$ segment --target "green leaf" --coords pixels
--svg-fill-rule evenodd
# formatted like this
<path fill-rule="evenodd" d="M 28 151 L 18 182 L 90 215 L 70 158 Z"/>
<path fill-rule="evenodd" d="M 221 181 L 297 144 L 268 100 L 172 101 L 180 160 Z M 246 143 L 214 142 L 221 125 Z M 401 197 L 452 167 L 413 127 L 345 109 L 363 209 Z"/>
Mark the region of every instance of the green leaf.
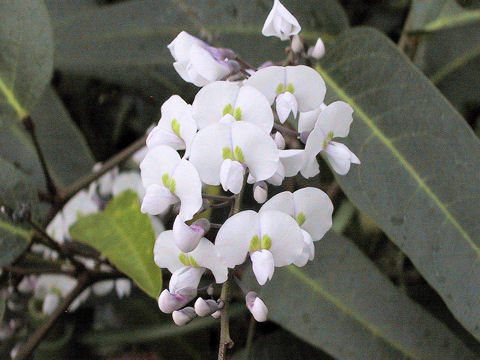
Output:
<path fill-rule="evenodd" d="M 362 161 L 362 165 L 354 165 L 347 176 L 338 176 L 337 180 L 351 201 L 368 214 L 407 255 L 424 277 L 436 290 L 459 321 L 476 337 L 480 339 L 480 282 L 480 224 L 478 220 L 478 209 L 480 202 L 480 143 L 465 121 L 433 86 L 384 35 L 372 29 L 357 29 L 344 33 L 326 55 L 317 68 L 327 83 L 327 101 L 344 100 L 354 108 L 354 121 L 348 138 L 342 140 Z"/>
<path fill-rule="evenodd" d="M 315 260 L 302 268 L 291 266 L 276 270 L 273 279 L 263 287 L 259 295 L 265 302 L 269 309 L 268 317 L 303 340 L 322 349 L 335 358 L 348 359 L 474 359 L 468 348 L 447 329 L 448 328 L 398 290 L 355 245 L 345 238 L 329 232 L 322 240 L 317 243 Z M 250 275 L 249 282 L 254 283 L 255 279 Z"/>
<path fill-rule="evenodd" d="M 153 261 L 153 249 L 155 237 L 148 215 L 141 213 L 138 196 L 133 191 L 128 190 L 115 197 L 107 206 L 104 212 L 80 218 L 70 229 L 71 237 L 92 246 L 103 254 L 121 271 L 134 280 L 139 287 L 149 295 L 155 298 L 159 295 L 162 284 L 162 275 L 161 270 Z"/>
<path fill-rule="evenodd" d="M 153 96 L 161 95 L 161 89 L 166 87 L 173 91 L 178 92 L 177 84 L 186 85 L 173 69 L 173 58 L 166 47 L 182 29 L 198 36 L 200 34 L 216 45 L 235 48 L 245 60 L 259 64 L 272 58 L 283 58 L 285 44 L 277 39 L 263 37 L 261 33 L 262 26 L 272 5 L 271 1 L 248 2 L 244 1 L 187 0 L 183 1 L 165 0 L 152 1 L 148 0 L 138 0 L 119 3 L 94 10 L 74 11 L 71 16 L 53 17 L 56 40 L 55 65 L 62 71 L 98 77 L 129 86 L 140 88 Z M 347 18 L 342 8 L 336 0 L 298 0 L 288 2 L 288 9 L 297 17 L 303 28 L 302 35 L 312 43 L 316 40 L 320 33 L 327 35 L 338 34 L 348 26 Z"/>
<path fill-rule="evenodd" d="M 415 0 L 412 2 L 410 26 L 405 30 L 412 32 L 434 32 L 440 30 L 469 24 L 480 21 L 480 9 L 466 9 L 461 6 L 454 0 Z"/>
<path fill-rule="evenodd" d="M 5 206 L 9 208 L 16 217 L 20 216 L 26 209 L 30 212 L 33 219 L 38 221 L 39 217 L 39 210 L 38 206 L 39 200 L 35 188 L 29 179 L 20 171 L 11 164 L 0 157 L 0 206 Z M 0 211 L 0 267 L 11 264 L 20 255 L 25 251 L 28 246 L 32 236 L 28 226 L 13 223 L 9 216 Z"/>
<path fill-rule="evenodd" d="M 81 133 L 69 115 L 53 88 L 47 87 L 31 114 L 35 122 L 37 135 L 48 166 L 54 181 L 61 187 L 72 183 L 82 176 L 90 172 L 94 164 L 93 157 Z M 37 154 L 30 137 L 24 130 L 22 125 L 18 122 L 0 123 L 0 153 L 4 158 L 18 166 L 22 171 L 31 176 L 38 188 L 45 188 L 45 182 L 44 175 L 39 162 Z"/>
<path fill-rule="evenodd" d="M 478 76 L 480 69 L 480 25 L 472 25 L 437 32 L 427 37 L 422 38 L 421 46 L 424 47 L 423 55 L 419 55 L 415 62 L 422 62 L 420 65 L 425 73 L 431 80 L 454 105 L 461 111 L 465 113 L 469 106 L 478 106 L 480 103 L 480 81 L 478 81 Z"/>
<path fill-rule="evenodd" d="M 38 0 L 17 0 L 13 1 L 0 1 L 0 45 L 2 43 L 0 59 L 0 108 L 1 122 L 16 119 L 21 119 L 28 115 L 43 92 L 44 87 L 49 83 L 53 69 L 53 39 L 48 12 L 42 1 Z"/>

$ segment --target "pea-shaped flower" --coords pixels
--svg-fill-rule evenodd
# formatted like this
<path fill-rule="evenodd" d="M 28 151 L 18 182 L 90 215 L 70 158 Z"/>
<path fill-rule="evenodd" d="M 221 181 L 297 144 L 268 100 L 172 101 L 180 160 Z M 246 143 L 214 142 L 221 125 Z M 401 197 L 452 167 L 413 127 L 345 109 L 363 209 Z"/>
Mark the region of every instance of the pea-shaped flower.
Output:
<path fill-rule="evenodd" d="M 300 255 L 304 246 L 302 231 L 295 220 L 290 216 L 277 210 L 256 212 L 247 209 L 229 218 L 220 229 L 215 240 L 215 247 L 227 266 L 231 269 L 244 262 L 249 252 L 252 263 L 253 270 L 260 285 L 265 284 L 267 280 L 272 278 L 274 271 L 274 267 L 282 267 L 293 263 Z"/>
<path fill-rule="evenodd" d="M 278 37 L 282 40 L 288 40 L 290 36 L 298 34 L 300 32 L 301 28 L 296 18 L 281 4 L 279 0 L 274 0 L 274 4 L 265 22 L 262 32 L 263 36 L 274 36 Z"/>
<path fill-rule="evenodd" d="M 258 127 L 246 121 L 236 121 L 231 115 L 227 114 L 219 122 L 201 129 L 197 134 L 193 142 L 190 157 L 190 161 L 194 164 L 200 175 L 200 179 L 205 183 L 211 185 L 217 185 L 222 184 L 225 190 L 229 190 L 236 194 L 240 191 L 246 168 L 257 181 L 265 180 L 272 176 L 278 168 L 279 159 L 278 150 L 272 138 L 266 134 Z"/>
<path fill-rule="evenodd" d="M 314 176 L 319 173 L 319 166 L 315 156 L 322 150 L 326 155 L 332 167 L 338 174 L 343 175 L 347 174 L 350 168 L 351 163 L 360 164 L 360 161 L 355 154 L 348 149 L 344 144 L 332 141 L 333 138 L 340 137 L 345 137 L 348 135 L 353 118 L 353 109 L 346 103 L 341 101 L 337 101 L 330 104 L 320 112 L 314 128 L 307 139 L 305 149 L 305 161 L 301 170 L 302 175 L 307 178 Z"/>
<path fill-rule="evenodd" d="M 273 126 L 273 114 L 269 102 L 261 92 L 255 88 L 250 86 L 245 86 L 239 87 L 237 83 L 226 81 L 218 81 L 207 85 L 198 92 L 192 105 L 193 111 L 193 116 L 198 125 L 199 129 L 205 128 L 206 126 L 214 124 L 220 121 L 224 115 L 230 114 L 238 121 L 240 120 L 249 122 L 256 125 L 266 133 L 269 134 Z"/>
<path fill-rule="evenodd" d="M 188 104 L 178 95 L 173 95 L 162 105 L 161 110 L 162 115 L 157 125 L 149 134 L 146 143 L 149 149 L 159 145 L 166 145 L 171 147 L 176 150 L 185 150 L 188 157 L 188 152 L 192 141 L 197 131 L 197 126 L 192 116 L 192 107 Z"/>
<path fill-rule="evenodd" d="M 281 123 L 285 122 L 291 112 L 295 118 L 298 111 L 305 112 L 314 110 L 320 106 L 323 102 L 326 91 L 325 83 L 317 71 L 309 67 L 302 65 L 285 67 L 279 66 L 271 66 L 259 70 L 250 77 L 245 83 L 245 85 L 253 86 L 262 92 L 272 105 L 276 100 L 276 109 Z"/>
<path fill-rule="evenodd" d="M 145 158 L 140 165 L 142 181 L 146 191 L 141 208 L 142 212 L 154 215 L 162 214 L 169 206 L 179 202 L 181 203 L 180 212 L 179 214 L 183 220 L 190 220 L 197 211 L 201 208 L 202 204 L 201 188 L 202 186 L 198 173 L 194 166 L 187 159 L 181 159 L 178 153 L 173 149 L 164 145 L 159 145 L 149 150 Z"/>

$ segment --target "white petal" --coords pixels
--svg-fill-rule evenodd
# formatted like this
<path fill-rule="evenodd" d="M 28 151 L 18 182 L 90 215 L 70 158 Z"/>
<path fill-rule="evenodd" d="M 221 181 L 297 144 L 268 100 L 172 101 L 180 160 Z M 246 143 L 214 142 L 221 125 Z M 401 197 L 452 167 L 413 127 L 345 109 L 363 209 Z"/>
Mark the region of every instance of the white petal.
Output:
<path fill-rule="evenodd" d="M 211 185 L 220 185 L 220 170 L 223 160 L 223 148 L 227 147 L 231 149 L 230 136 L 230 125 L 221 123 L 217 123 L 200 130 L 193 141 L 189 160 L 192 162 L 198 171 L 201 179 L 205 183 Z"/>
<path fill-rule="evenodd" d="M 333 205 L 330 199 L 326 193 L 319 189 L 311 187 L 307 187 L 293 192 L 296 213 L 295 214 L 295 218 L 302 212 L 305 219 L 301 227 L 301 228 L 309 233 L 315 241 L 319 240 L 332 227 L 332 221 Z"/>
<path fill-rule="evenodd" d="M 196 314 L 202 317 L 210 315 L 217 311 L 218 311 L 218 305 L 216 301 L 211 299 L 205 300 L 200 297 L 196 300 L 196 301 L 194 306 Z"/>
<path fill-rule="evenodd" d="M 276 36 L 283 40 L 287 40 L 289 36 L 298 34 L 300 32 L 301 28 L 298 22 L 294 16 L 281 4 L 279 0 L 275 0 L 274 5 L 267 18 L 261 33 L 265 36 Z"/>
<path fill-rule="evenodd" d="M 158 236 L 161 232 L 165 231 L 165 227 L 160 219 L 156 216 L 149 215 L 150 219 L 155 235 L 156 236 Z"/>
<path fill-rule="evenodd" d="M 179 137 L 171 130 L 160 126 L 156 126 L 148 136 L 146 143 L 148 148 L 152 148 L 161 145 L 165 145 L 170 147 L 176 150 L 180 150 L 185 149 L 185 142 Z"/>
<path fill-rule="evenodd" d="M 132 190 L 138 194 L 139 198 L 143 198 L 144 194 L 145 194 L 145 190 L 142 184 L 141 178 L 138 172 L 134 171 L 129 171 L 127 172 L 123 172 L 118 175 L 115 179 L 113 183 L 112 192 L 113 196 L 116 196 L 121 193 L 127 190 Z"/>
<path fill-rule="evenodd" d="M 275 173 L 269 178 L 266 181 L 271 184 L 276 186 L 280 186 L 282 184 L 285 177 L 285 169 L 282 163 L 280 161 L 277 169 Z M 249 180 L 249 183 L 251 183 L 255 182 L 255 180 L 254 180 L 251 182 Z"/>
<path fill-rule="evenodd" d="M 271 239 L 271 247 L 269 250 L 273 255 L 275 262 L 275 266 L 279 267 L 288 265 L 294 262 L 295 260 L 301 253 L 303 248 L 303 235 L 300 228 L 295 220 L 290 216 L 282 212 L 273 210 L 269 210 L 260 212 L 260 223 L 262 236 L 268 235 Z"/>
<path fill-rule="evenodd" d="M 160 295 L 158 301 L 158 305 L 161 311 L 165 313 L 169 314 L 176 310 L 178 310 L 182 308 L 192 300 L 196 297 L 197 292 L 196 289 L 191 292 L 183 293 L 184 292 L 176 293 L 170 293 L 170 291 L 165 288 Z"/>
<path fill-rule="evenodd" d="M 220 171 L 220 181 L 225 192 L 226 191 L 230 191 L 235 194 L 237 194 L 240 192 L 243 185 L 243 181 L 245 172 L 244 166 L 237 161 L 233 161 L 230 159 L 225 159 L 222 163 Z"/>
<path fill-rule="evenodd" d="M 286 76 L 287 86 L 290 82 L 294 88 L 294 94 L 298 104 L 298 110 L 301 112 L 305 112 L 314 110 L 322 104 L 326 93 L 326 86 L 324 81 L 317 71 L 305 65 L 300 65 L 296 66 L 286 66 Z"/>
<path fill-rule="evenodd" d="M 321 38 L 318 38 L 316 42 L 315 46 L 309 48 L 308 51 L 308 55 L 318 60 L 318 59 L 322 58 L 325 54 L 325 46 Z"/>
<path fill-rule="evenodd" d="M 184 81 L 192 83 L 199 87 L 203 86 L 209 83 L 209 81 L 201 76 L 191 65 L 190 62 L 184 61 L 186 62 L 174 62 L 173 65 L 175 69 L 180 76 Z"/>
<path fill-rule="evenodd" d="M 257 181 L 265 180 L 272 176 L 278 168 L 279 156 L 278 150 L 272 138 L 264 133 L 257 127 L 247 122 L 240 121 L 232 124 L 232 131 L 231 133 L 233 150 L 238 146 L 242 151 L 245 160 L 244 162 L 255 179 Z"/>
<path fill-rule="evenodd" d="M 173 204 L 178 202 L 177 198 L 171 194 L 170 190 L 161 185 L 153 184 L 147 187 L 142 203 L 141 208 L 141 213 L 146 213 L 152 215 L 158 215 L 163 213 Z"/>
<path fill-rule="evenodd" d="M 298 106 L 297 101 L 294 95 L 288 91 L 278 95 L 276 99 L 276 109 L 279 119 L 282 124 L 286 121 L 291 112 L 295 118 L 298 111 Z"/>
<path fill-rule="evenodd" d="M 171 175 L 181 159 L 177 152 L 173 148 L 163 145 L 150 148 L 145 158 L 140 165 L 142 181 L 145 188 L 152 184 L 163 184 L 162 177 L 165 173 Z"/>
<path fill-rule="evenodd" d="M 306 143 L 305 147 L 304 162 L 302 165 L 301 174 L 306 178 L 313 177 L 319 173 L 319 168 L 317 160 L 316 162 L 316 157 L 319 152 L 323 150 L 324 143 L 326 138 L 326 134 L 319 128 L 315 127 L 308 137 Z"/>
<path fill-rule="evenodd" d="M 113 290 L 114 286 L 114 281 L 112 280 L 106 280 L 97 282 L 93 285 L 92 284 L 93 293 L 98 296 L 104 296 L 111 292 Z"/>
<path fill-rule="evenodd" d="M 261 204 L 265 202 L 268 197 L 268 186 L 266 182 L 262 181 L 260 182 L 256 182 L 253 187 L 253 196 L 256 201 Z"/>
<path fill-rule="evenodd" d="M 196 314 L 193 308 L 192 307 L 188 307 L 183 309 L 174 311 L 172 314 L 172 317 L 175 324 L 179 326 L 183 326 L 187 324 L 193 320 L 196 316 Z"/>
<path fill-rule="evenodd" d="M 319 115 L 321 111 L 325 108 L 326 108 L 325 104 L 322 103 L 322 105 L 315 109 L 311 111 L 304 112 L 300 112 L 298 123 L 298 132 L 303 133 L 301 132 L 305 132 L 312 131 L 313 130 L 317 121 Z"/>
<path fill-rule="evenodd" d="M 173 231 L 175 243 L 180 250 L 185 253 L 194 250 L 197 246 L 203 236 L 205 232 L 203 228 L 196 226 L 191 226 L 187 225 L 181 217 L 177 216 L 174 222 L 173 227 Z"/>
<path fill-rule="evenodd" d="M 223 116 L 223 109 L 230 104 L 233 108 L 238 94 L 240 90 L 237 83 L 226 81 L 217 81 L 207 85 L 200 89 L 196 96 L 192 105 L 193 116 L 198 125 L 198 129 L 202 129 L 209 125 L 217 123 Z"/>
<path fill-rule="evenodd" d="M 219 80 L 229 75 L 230 71 L 229 67 L 225 63 L 221 63 L 216 60 L 204 47 L 194 44 L 190 50 L 190 66 L 192 66 L 199 75 L 206 79 L 209 83 L 215 81 Z"/>
<path fill-rule="evenodd" d="M 119 298 L 122 298 L 126 296 L 129 296 L 131 292 L 132 284 L 130 280 L 128 279 L 118 279 L 116 280 L 115 281 L 115 290 Z"/>
<path fill-rule="evenodd" d="M 357 156 L 352 152 L 343 144 L 331 141 L 330 141 L 324 151 L 334 171 L 341 175 L 346 175 L 350 168 L 351 163 L 359 164 L 360 162 Z"/>
<path fill-rule="evenodd" d="M 260 251 L 255 251 L 250 254 L 250 259 L 251 257 L 253 271 L 259 284 L 263 285 L 269 280 L 273 277 L 274 269 L 274 260 L 273 256 L 271 252 L 267 250 L 258 250 Z"/>
<path fill-rule="evenodd" d="M 200 267 L 208 268 L 213 274 L 217 283 L 222 283 L 226 281 L 228 274 L 228 270 L 226 265 L 221 257 L 218 252 L 218 248 L 211 242 L 203 237 L 197 247 L 188 255 L 194 256 L 193 257 Z"/>
<path fill-rule="evenodd" d="M 170 280 L 169 285 L 169 290 L 172 294 L 176 294 L 190 297 L 194 293 L 196 294 L 197 289 L 201 278 L 205 272 L 205 268 L 200 267 L 184 266 L 173 273 Z"/>
<path fill-rule="evenodd" d="M 47 234 L 60 244 L 63 243 L 67 235 L 65 230 L 63 212 L 58 212 L 53 219 L 48 225 L 46 229 Z M 36 245 L 38 244 L 33 244 Z"/>
<path fill-rule="evenodd" d="M 280 84 L 285 85 L 286 68 L 279 66 L 268 66 L 270 67 L 263 68 L 254 73 L 250 78 L 246 80 L 244 84 L 247 85 L 252 86 L 259 90 L 267 99 L 271 105 L 273 104 L 277 95 L 276 91 L 279 85 Z"/>
<path fill-rule="evenodd" d="M 166 268 L 172 273 L 181 268 L 186 266 L 179 260 L 179 256 L 181 252 L 175 244 L 174 239 L 173 231 L 169 230 L 161 233 L 157 238 L 153 249 L 154 259 L 155 263 L 161 268 Z"/>
<path fill-rule="evenodd" d="M 66 236 L 69 237 L 69 230 L 70 226 L 74 224 L 78 220 L 79 215 L 84 216 L 90 214 L 95 213 L 99 211 L 99 206 L 92 199 L 86 191 L 82 190 L 75 195 L 63 208 L 62 212 L 63 214 L 63 224 L 65 231 Z"/>
<path fill-rule="evenodd" d="M 267 320 L 268 310 L 268 309 L 263 301 L 258 297 L 254 300 L 253 306 L 249 307 L 250 311 L 257 322 L 263 322 Z"/>
<path fill-rule="evenodd" d="M 304 150 L 296 149 L 289 149 L 287 150 L 279 150 L 280 161 L 284 167 L 285 171 L 285 177 L 291 177 L 297 175 L 301 168 L 304 162 L 305 152 Z"/>
<path fill-rule="evenodd" d="M 246 210 L 234 215 L 227 220 L 218 231 L 215 242 L 215 248 L 226 264 L 230 269 L 244 262 L 253 236 L 258 236 L 259 230 L 259 217 L 257 213 L 250 210 Z"/>
<path fill-rule="evenodd" d="M 300 172 L 304 178 L 310 178 L 316 176 L 320 171 L 318 162 L 315 157 L 308 159 L 303 165 L 302 170 L 301 168 Z"/>
<path fill-rule="evenodd" d="M 313 260 L 314 256 L 314 250 L 315 250 L 314 246 L 313 241 L 309 233 L 303 230 L 302 229 L 302 233 L 304 236 L 304 246 L 300 255 L 294 262 L 295 266 L 301 267 L 305 266 L 308 261 L 309 260 Z"/>
<path fill-rule="evenodd" d="M 353 110 L 350 105 L 345 102 L 341 101 L 337 101 L 328 105 L 320 114 L 317 121 L 315 126 L 321 129 L 325 135 L 329 133 L 329 132 L 333 132 L 334 136 L 332 137 L 346 137 L 349 132 L 350 126 L 353 120 L 352 113 L 353 115 Z"/>
<path fill-rule="evenodd" d="M 264 204 L 262 206 L 259 213 L 270 210 L 275 210 L 280 211 L 292 217 L 295 217 L 295 205 L 293 193 L 288 191 L 284 191 L 275 195 Z"/>
<path fill-rule="evenodd" d="M 244 85 L 238 93 L 235 104 L 233 104 L 235 109 L 241 109 L 241 116 L 240 120 L 247 121 L 256 125 L 266 134 L 270 134 L 274 121 L 273 113 L 271 109 L 270 104 L 266 97 L 258 90 L 255 87 Z"/>
<path fill-rule="evenodd" d="M 177 36 L 171 43 L 167 46 L 175 60 L 178 61 L 188 61 L 190 54 L 190 48 L 195 44 L 202 44 L 203 42 L 197 38 L 182 30 Z"/>
<path fill-rule="evenodd" d="M 278 131 L 277 131 L 274 136 L 274 141 L 277 146 L 278 149 L 281 150 L 285 149 L 286 144 L 283 135 Z"/>
<path fill-rule="evenodd" d="M 193 164 L 186 159 L 182 159 L 176 168 L 172 175 L 172 179 L 174 179 L 176 184 L 174 194 L 181 200 L 181 206 L 179 215 L 186 221 L 191 219 L 200 209 L 203 203 L 201 192 L 202 186 L 199 175 Z"/>

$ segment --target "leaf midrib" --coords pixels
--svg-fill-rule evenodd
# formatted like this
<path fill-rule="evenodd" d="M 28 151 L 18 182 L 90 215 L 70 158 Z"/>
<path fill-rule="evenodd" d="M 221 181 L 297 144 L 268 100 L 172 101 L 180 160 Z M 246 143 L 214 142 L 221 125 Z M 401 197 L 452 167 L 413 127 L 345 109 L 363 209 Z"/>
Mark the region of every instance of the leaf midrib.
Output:
<path fill-rule="evenodd" d="M 15 235 L 21 236 L 22 237 L 28 241 L 29 241 L 31 237 L 31 233 L 28 231 L 4 221 L 0 221 L 0 229 L 4 230 Z"/>
<path fill-rule="evenodd" d="M 394 348 L 412 359 L 421 359 L 415 354 L 413 354 L 399 344 L 384 335 L 381 329 L 373 325 L 354 312 L 340 301 L 340 300 L 325 289 L 318 283 L 297 267 L 292 265 L 285 267 L 289 272 L 303 283 L 309 286 L 318 294 L 336 307 L 342 312 L 349 316 L 361 324 L 364 328 L 368 330 L 376 337 L 380 337 Z"/>
<path fill-rule="evenodd" d="M 9 88 L 2 78 L 1 76 L 0 78 L 0 90 L 6 98 L 7 102 L 14 110 L 17 114 L 20 119 L 22 119 L 28 115 L 28 113 L 17 100 L 14 93 L 12 89 Z"/>
<path fill-rule="evenodd" d="M 357 103 L 338 85 L 319 64 L 315 69 L 321 74 L 325 81 L 337 94 L 341 98 L 349 104 L 354 110 L 357 116 L 369 127 L 372 132 L 385 146 L 400 163 L 417 183 L 419 189 L 422 189 L 445 216 L 446 219 L 457 229 L 460 234 L 472 248 L 475 252 L 478 258 L 480 258 L 480 250 L 469 234 L 460 224 L 434 192 L 425 182 L 420 176 L 415 169 L 403 156 L 393 144 L 388 137 L 383 134 L 382 132 Z"/>

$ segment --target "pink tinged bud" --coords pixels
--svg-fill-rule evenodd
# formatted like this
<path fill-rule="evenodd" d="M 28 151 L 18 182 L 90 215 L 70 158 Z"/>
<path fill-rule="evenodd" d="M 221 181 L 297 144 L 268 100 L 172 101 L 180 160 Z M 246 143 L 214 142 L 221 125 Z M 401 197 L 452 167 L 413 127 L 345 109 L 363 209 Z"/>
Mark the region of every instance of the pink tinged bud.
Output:
<path fill-rule="evenodd" d="M 186 307 L 186 308 L 179 310 L 173 312 L 172 315 L 173 321 L 174 321 L 176 325 L 181 326 L 188 324 L 190 322 L 197 316 L 194 309 L 191 307 Z"/>
<path fill-rule="evenodd" d="M 279 132 L 277 131 L 274 136 L 274 141 L 278 149 L 282 150 L 285 149 L 286 144 L 283 135 Z"/>
<path fill-rule="evenodd" d="M 147 213 L 151 215 L 157 215 L 161 214 L 167 210 L 171 205 L 178 202 L 178 198 L 172 194 L 170 190 L 163 186 L 156 184 L 152 184 L 147 187 L 145 195 L 142 202 L 141 210 L 143 213 Z"/>
<path fill-rule="evenodd" d="M 180 291 L 177 293 L 171 293 L 166 288 L 160 295 L 158 302 L 159 307 L 161 311 L 168 314 L 183 307 L 192 300 L 196 296 L 196 292 L 191 292 L 189 291 L 182 295 L 182 292 Z"/>
<path fill-rule="evenodd" d="M 50 315 L 57 308 L 60 301 L 59 295 L 50 293 L 45 296 L 42 307 L 42 312 L 46 315 Z"/>
<path fill-rule="evenodd" d="M 293 116 L 296 117 L 298 110 L 298 106 L 297 101 L 294 95 L 291 92 L 287 91 L 277 96 L 276 101 L 276 109 L 279 119 L 282 124 L 286 121 L 290 114 L 293 113 Z"/>
<path fill-rule="evenodd" d="M 252 314 L 256 321 L 261 322 L 267 321 L 268 309 L 263 301 L 258 297 L 257 293 L 250 291 L 246 296 L 246 305 L 249 310 Z"/>
<path fill-rule="evenodd" d="M 207 219 L 200 219 L 195 222 L 190 226 L 186 224 L 180 216 L 177 216 L 174 222 L 173 227 L 173 231 L 174 239 L 175 243 L 180 250 L 185 253 L 193 251 L 197 246 L 200 240 L 209 229 L 211 225 Z"/>
<path fill-rule="evenodd" d="M 274 259 L 272 253 L 269 251 L 264 249 L 262 250 L 255 251 L 250 254 L 251 259 L 253 271 L 259 284 L 263 285 L 269 280 L 273 277 L 274 269 Z"/>
<path fill-rule="evenodd" d="M 241 190 L 243 183 L 244 176 L 245 172 L 244 166 L 240 162 L 229 159 L 225 159 L 222 163 L 220 170 L 220 182 L 224 191 L 230 191 L 235 194 L 238 194 Z"/>
<path fill-rule="evenodd" d="M 220 318 L 221 316 L 221 310 L 217 310 L 217 311 L 211 314 L 212 317 L 216 319 Z"/>
<path fill-rule="evenodd" d="M 318 59 L 322 58 L 325 54 L 325 46 L 321 38 L 318 38 L 316 42 L 315 46 L 309 48 L 308 51 L 308 56 L 312 57 L 313 58 Z"/>
<path fill-rule="evenodd" d="M 291 46 L 293 52 L 296 53 L 300 53 L 302 52 L 304 48 L 302 40 L 300 39 L 299 35 L 294 35 L 292 39 Z"/>
<path fill-rule="evenodd" d="M 211 299 L 205 300 L 201 298 L 198 298 L 195 303 L 194 308 L 195 306 L 195 311 L 197 315 L 202 317 L 210 315 L 214 313 L 219 310 L 219 307 L 216 301 Z"/>
<path fill-rule="evenodd" d="M 255 183 L 253 187 L 253 194 L 254 198 L 258 203 L 263 204 L 266 200 L 268 196 L 268 186 L 266 182 L 265 181 L 262 181 Z"/>

